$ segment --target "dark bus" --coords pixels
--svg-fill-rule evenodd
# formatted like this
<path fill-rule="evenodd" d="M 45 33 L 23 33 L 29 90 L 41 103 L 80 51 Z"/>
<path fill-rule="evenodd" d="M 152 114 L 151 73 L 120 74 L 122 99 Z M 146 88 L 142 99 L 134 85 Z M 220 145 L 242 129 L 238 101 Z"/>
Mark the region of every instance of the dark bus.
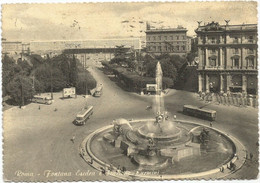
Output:
<path fill-rule="evenodd" d="M 183 113 L 188 115 L 200 118 L 205 119 L 212 121 L 214 121 L 216 117 L 216 111 L 209 109 L 204 108 L 200 108 L 196 106 L 188 105 L 184 105 L 183 108 Z"/>

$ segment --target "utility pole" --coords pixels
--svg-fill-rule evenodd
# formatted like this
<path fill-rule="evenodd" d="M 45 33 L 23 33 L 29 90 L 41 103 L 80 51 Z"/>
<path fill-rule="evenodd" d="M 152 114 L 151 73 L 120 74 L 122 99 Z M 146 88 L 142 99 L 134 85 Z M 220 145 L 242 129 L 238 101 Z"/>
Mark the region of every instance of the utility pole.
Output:
<path fill-rule="evenodd" d="M 20 85 L 21 93 L 21 105 L 20 103 L 21 107 L 24 106 L 24 100 L 23 89 L 23 85 L 20 77 L 19 79 L 21 86 Z"/>
<path fill-rule="evenodd" d="M 35 77 L 33 75 L 33 84 L 32 88 L 34 89 L 35 88 L 35 84 L 34 81 Z"/>
<path fill-rule="evenodd" d="M 53 101 L 53 77 L 52 72 L 53 66 L 52 62 L 49 57 L 49 54 L 48 56 L 48 61 L 51 62 L 51 70 L 50 68 L 51 74 L 50 72 L 51 78 L 51 98 Z"/>
<path fill-rule="evenodd" d="M 111 45 L 110 47 L 110 62 L 111 60 Z"/>

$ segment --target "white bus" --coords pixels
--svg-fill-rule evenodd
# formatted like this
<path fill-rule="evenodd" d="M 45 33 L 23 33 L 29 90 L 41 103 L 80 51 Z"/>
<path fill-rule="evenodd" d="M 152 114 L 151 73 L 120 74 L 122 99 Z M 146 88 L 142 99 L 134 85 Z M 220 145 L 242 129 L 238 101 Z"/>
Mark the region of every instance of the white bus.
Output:
<path fill-rule="evenodd" d="M 52 101 L 51 97 L 41 96 L 34 96 L 31 101 L 36 103 L 47 104 L 48 105 L 52 104 Z"/>
<path fill-rule="evenodd" d="M 101 85 L 99 86 L 98 86 L 94 94 L 95 97 L 100 97 L 102 94 L 103 86 Z"/>
<path fill-rule="evenodd" d="M 82 125 L 86 123 L 87 119 L 89 119 L 90 115 L 94 114 L 93 113 L 93 106 L 87 106 L 89 107 L 85 107 L 77 114 L 76 118 L 75 123 L 79 125 Z"/>

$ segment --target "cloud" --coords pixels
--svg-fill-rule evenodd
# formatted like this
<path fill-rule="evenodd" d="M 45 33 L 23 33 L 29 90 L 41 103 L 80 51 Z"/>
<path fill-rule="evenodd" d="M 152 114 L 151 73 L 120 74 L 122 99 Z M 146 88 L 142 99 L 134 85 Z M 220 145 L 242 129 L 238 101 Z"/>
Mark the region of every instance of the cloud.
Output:
<path fill-rule="evenodd" d="M 197 21 L 209 22 L 212 21 L 217 21 L 223 24 L 225 19 L 231 20 L 229 24 L 257 23 L 257 6 L 256 2 L 184 2 L 174 2 L 172 3 L 88 3 L 54 4 L 11 4 L 3 5 L 2 16 L 2 36 L 10 40 L 35 40 L 80 39 L 95 39 L 107 37 L 117 37 L 144 36 L 145 24 L 139 24 L 139 21 L 155 21 L 164 21 L 160 25 L 175 27 L 181 24 L 188 29 L 188 34 L 193 35 L 194 31 L 197 27 Z M 129 24 L 122 24 L 121 21 L 130 20 Z M 77 25 L 74 25 L 74 20 L 77 20 Z M 133 24 L 133 28 L 128 26 Z"/>

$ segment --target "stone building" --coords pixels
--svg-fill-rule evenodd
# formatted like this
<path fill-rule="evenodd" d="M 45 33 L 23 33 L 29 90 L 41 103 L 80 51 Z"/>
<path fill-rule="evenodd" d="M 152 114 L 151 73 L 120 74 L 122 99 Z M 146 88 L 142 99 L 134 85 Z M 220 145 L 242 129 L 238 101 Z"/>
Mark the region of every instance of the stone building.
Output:
<path fill-rule="evenodd" d="M 199 25 L 195 32 L 197 33 L 198 41 L 198 55 L 199 59 L 198 74 L 198 88 L 199 92 L 221 92 L 219 93 L 239 92 L 253 94 L 257 94 L 257 73 L 258 75 L 257 66 L 257 24 L 227 25 L 220 25 L 216 21 L 203 26 Z"/>
<path fill-rule="evenodd" d="M 178 28 L 164 29 L 150 29 L 150 27 L 147 27 L 146 34 L 146 44 L 147 52 L 151 53 L 155 55 L 165 54 L 166 53 L 172 55 L 176 55 L 185 56 L 187 52 L 187 37 L 186 32 L 187 34 L 187 29 L 182 27 L 183 26 L 178 26 Z"/>
<path fill-rule="evenodd" d="M 22 42 L 16 41 L 2 41 L 2 54 L 15 55 L 20 55 L 22 52 Z"/>

